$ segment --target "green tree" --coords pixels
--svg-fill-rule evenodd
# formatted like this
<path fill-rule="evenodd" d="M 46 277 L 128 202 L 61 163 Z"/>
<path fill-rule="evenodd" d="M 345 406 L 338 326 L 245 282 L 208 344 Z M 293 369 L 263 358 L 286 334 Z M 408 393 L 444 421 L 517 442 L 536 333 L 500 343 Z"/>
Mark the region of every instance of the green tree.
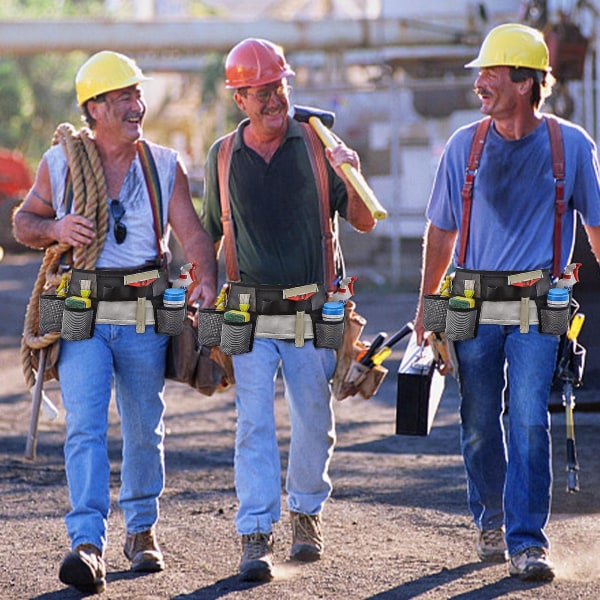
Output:
<path fill-rule="evenodd" d="M 84 58 L 78 53 L 62 54 L 58 52 L 37 55 L 16 57 L 5 57 L 0 59 L 0 112 L 4 124 L 0 131 L 0 146 L 21 151 L 32 165 L 37 164 L 44 150 L 49 146 L 56 126 L 61 122 L 68 121 L 78 125 L 80 112 L 75 103 L 74 74 Z"/>

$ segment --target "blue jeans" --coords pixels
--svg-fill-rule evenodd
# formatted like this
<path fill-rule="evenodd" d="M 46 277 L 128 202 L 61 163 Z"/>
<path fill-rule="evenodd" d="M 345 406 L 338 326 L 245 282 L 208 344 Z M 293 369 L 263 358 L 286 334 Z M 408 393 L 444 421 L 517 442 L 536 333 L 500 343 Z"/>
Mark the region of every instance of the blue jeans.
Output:
<path fill-rule="evenodd" d="M 168 336 L 156 334 L 150 325 L 143 334 L 136 333 L 133 325 L 96 325 L 93 338 L 74 342 L 62 340 L 58 367 L 63 402 L 66 412 L 66 437 L 64 452 L 71 507 L 65 519 L 67 529 L 73 548 L 82 543 L 92 543 L 103 551 L 106 546 L 110 496 L 109 490 L 110 468 L 107 445 L 108 415 L 112 384 L 114 380 L 116 404 L 121 421 L 122 447 L 121 485 L 119 499 L 128 532 L 138 533 L 152 527 L 158 520 L 158 499 L 164 487 L 164 380 L 165 358 Z"/>
<path fill-rule="evenodd" d="M 544 531 L 549 517 L 552 481 L 550 424 L 548 402 L 560 337 L 538 333 L 537 326 L 531 326 L 528 334 L 521 334 L 518 326 L 480 325 L 476 338 L 454 343 L 459 366 L 459 387 L 461 399 L 461 443 L 467 478 L 468 503 L 475 523 L 479 529 L 493 529 L 505 525 L 508 552 L 512 556 L 531 546 L 548 548 L 549 543 Z M 508 380 L 508 431 L 506 437 L 503 419 L 503 394 Z"/>
<path fill-rule="evenodd" d="M 335 356 L 332 350 L 316 349 L 309 339 L 302 348 L 295 347 L 294 342 L 267 338 L 254 339 L 252 352 L 233 356 L 236 385 L 237 428 L 235 446 L 235 482 L 239 505 L 236 521 L 237 533 L 271 532 L 273 523 L 279 521 L 281 508 L 280 458 L 277 439 L 274 410 L 275 380 L 280 364 L 290 419 L 290 441 L 286 483 L 289 510 L 309 514 L 319 514 L 332 489 L 328 469 L 335 441 L 335 429 L 329 381 L 335 368 Z"/>

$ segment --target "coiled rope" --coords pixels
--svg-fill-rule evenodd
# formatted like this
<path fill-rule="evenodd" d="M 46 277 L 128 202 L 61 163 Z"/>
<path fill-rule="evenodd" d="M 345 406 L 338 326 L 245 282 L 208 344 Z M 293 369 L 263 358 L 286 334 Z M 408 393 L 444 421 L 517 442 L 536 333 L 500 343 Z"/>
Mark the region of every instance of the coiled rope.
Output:
<path fill-rule="evenodd" d="M 56 128 L 51 145 L 61 144 L 66 155 L 73 185 L 73 213 L 84 216 L 96 225 L 96 237 L 91 245 L 81 248 L 73 248 L 72 267 L 83 269 L 93 269 L 104 244 L 108 228 L 108 209 L 106 180 L 100 157 L 90 129 L 84 127 L 78 132 L 70 123 L 62 123 Z M 57 351 L 60 332 L 40 333 L 39 318 L 40 295 L 58 287 L 61 281 L 60 264 L 62 255 L 72 247 L 64 243 L 56 243 L 47 248 L 35 282 L 25 315 L 23 336 L 21 342 L 21 356 L 22 368 L 26 383 L 31 389 L 35 383 L 34 371 L 39 363 L 39 351 L 45 348 L 47 352 L 53 347 Z M 59 379 L 54 365 L 51 359 L 43 374 L 44 380 Z"/>

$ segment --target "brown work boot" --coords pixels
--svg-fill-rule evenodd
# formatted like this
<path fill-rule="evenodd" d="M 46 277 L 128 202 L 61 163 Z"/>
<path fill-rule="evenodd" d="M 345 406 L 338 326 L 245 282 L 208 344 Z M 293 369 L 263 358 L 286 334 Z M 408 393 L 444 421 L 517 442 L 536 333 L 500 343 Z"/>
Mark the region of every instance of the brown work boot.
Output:
<path fill-rule="evenodd" d="M 106 583 L 105 577 L 106 571 L 105 563 L 102 556 L 102 552 L 93 544 L 79 544 L 73 551 L 66 555 L 61 565 L 59 572 L 59 580 L 65 584 L 69 585 L 86 594 L 92 593 L 99 594 L 105 591 Z"/>
<path fill-rule="evenodd" d="M 322 556 L 324 549 L 324 542 L 322 532 L 322 527 L 320 514 L 311 515 L 290 511 L 292 532 L 292 538 L 291 559 L 299 561 L 308 562 L 319 560 Z"/>
<path fill-rule="evenodd" d="M 257 532 L 255 533 L 242 535 L 242 546 L 243 552 L 239 566 L 240 578 L 243 581 L 269 581 L 273 579 L 273 549 L 274 541 L 271 533 L 265 533 Z"/>
<path fill-rule="evenodd" d="M 152 528 L 136 534 L 131 533 L 127 533 L 126 539 L 123 550 L 125 555 L 131 562 L 131 570 L 137 572 L 153 572 L 162 571 L 165 567 L 162 553 L 154 537 L 154 529 Z"/>

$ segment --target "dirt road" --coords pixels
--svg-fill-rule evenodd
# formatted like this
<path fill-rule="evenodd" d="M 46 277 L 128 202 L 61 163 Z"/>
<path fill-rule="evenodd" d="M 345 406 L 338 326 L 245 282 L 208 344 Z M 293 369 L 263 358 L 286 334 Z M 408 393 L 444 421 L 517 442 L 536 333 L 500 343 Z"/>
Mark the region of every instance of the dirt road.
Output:
<path fill-rule="evenodd" d="M 167 483 L 162 502 L 158 533 L 167 564 L 167 571 L 142 577 L 130 573 L 121 549 L 124 535 L 123 520 L 116 501 L 120 472 L 119 424 L 115 410 L 111 411 L 110 449 L 113 504 L 109 533 L 107 591 L 102 597 L 118 600 L 239 600 L 301 600 L 430 599 L 483 600 L 495 598 L 551 600 L 598 599 L 600 591 L 600 413 L 576 411 L 581 487 L 579 494 L 565 493 L 564 418 L 561 412 L 552 412 L 555 474 L 554 507 L 549 529 L 558 576 L 554 583 L 543 585 L 523 584 L 508 577 L 507 566 L 480 564 L 474 550 L 475 533 L 467 513 L 463 467 L 459 451 L 456 385 L 450 378 L 430 437 L 394 436 L 395 374 L 403 349 L 402 344 L 386 363 L 390 371 L 378 395 L 368 402 L 355 397 L 336 404 L 338 440 L 331 468 L 335 491 L 324 512 L 326 556 L 319 564 L 296 566 L 287 560 L 290 539 L 287 513 L 275 528 L 277 570 L 275 582 L 256 586 L 240 583 L 236 577 L 240 550 L 233 523 L 236 506 L 232 471 L 235 416 L 232 391 L 206 398 L 179 384 L 169 383 L 166 445 Z M 22 380 L 18 348 L 24 310 L 41 257 L 7 256 L 0 266 L 0 368 L 2 387 L 0 394 L 0 597 L 8 599 L 68 600 L 81 595 L 59 583 L 56 571 L 69 545 L 63 522 L 68 503 L 62 455 L 64 415 L 55 381 L 45 388 L 61 412 L 55 421 L 41 418 L 37 461 L 23 459 L 30 409 L 30 395 Z M 413 316 L 414 294 L 362 293 L 357 285 L 357 301 L 361 312 L 369 319 L 366 338 L 371 338 L 380 330 L 393 331 Z M 288 444 L 287 416 L 282 396 L 276 400 L 284 467 Z M 597 387 L 578 392 L 582 404 L 596 398 Z"/>

